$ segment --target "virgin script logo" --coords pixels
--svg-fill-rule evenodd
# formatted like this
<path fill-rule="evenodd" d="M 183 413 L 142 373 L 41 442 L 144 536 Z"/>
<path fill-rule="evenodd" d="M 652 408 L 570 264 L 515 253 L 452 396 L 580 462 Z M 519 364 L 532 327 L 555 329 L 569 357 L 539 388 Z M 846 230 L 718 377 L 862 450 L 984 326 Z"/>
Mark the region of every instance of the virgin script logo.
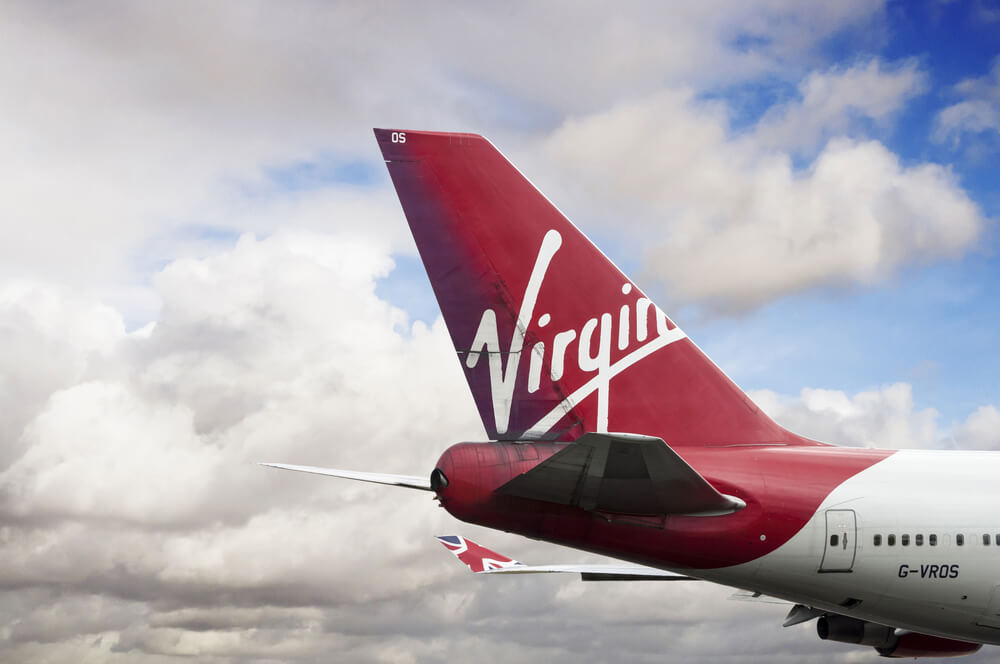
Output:
<path fill-rule="evenodd" d="M 640 294 L 627 279 L 622 285 L 621 292 L 625 299 L 615 315 L 609 312 L 587 319 L 579 329 L 571 328 L 558 332 L 551 337 L 551 351 L 548 379 L 555 383 L 563 379 L 568 356 L 575 359 L 577 369 L 584 374 L 594 374 L 524 433 L 531 437 L 546 433 L 568 412 L 590 394 L 597 392 L 598 402 L 596 428 L 597 432 L 607 432 L 610 384 L 611 379 L 648 355 L 686 336 L 646 297 L 634 297 Z M 562 246 L 562 236 L 554 228 L 544 235 L 523 296 L 509 345 L 506 351 L 500 345 L 496 311 L 490 307 L 484 311 L 466 359 L 466 367 L 474 370 L 483 354 L 488 358 L 491 395 L 496 432 L 500 435 L 506 434 L 509 426 L 511 408 L 523 355 L 530 355 L 527 384 L 528 393 L 534 393 L 540 388 L 547 348 L 545 341 L 535 342 L 525 354 L 524 343 L 527 332 L 533 324 L 540 331 L 553 322 L 553 314 L 545 313 L 534 319 L 538 296 L 554 257 Z M 611 342 L 616 342 L 618 350 L 627 352 L 611 363 Z M 656 333 L 651 336 L 648 329 L 651 316 L 655 321 Z M 575 341 L 576 353 L 570 350 Z"/>

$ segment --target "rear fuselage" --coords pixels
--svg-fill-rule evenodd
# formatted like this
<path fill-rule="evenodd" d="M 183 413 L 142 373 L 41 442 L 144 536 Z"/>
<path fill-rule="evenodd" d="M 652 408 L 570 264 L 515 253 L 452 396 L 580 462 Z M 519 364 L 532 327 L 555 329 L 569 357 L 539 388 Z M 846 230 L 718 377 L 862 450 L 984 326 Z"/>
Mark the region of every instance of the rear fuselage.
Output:
<path fill-rule="evenodd" d="M 1000 604 L 1000 453 L 943 451 L 892 451 L 833 447 L 737 446 L 678 448 L 684 459 L 720 492 L 743 500 L 747 507 L 730 515 L 706 517 L 609 514 L 497 494 L 493 490 L 554 454 L 562 444 L 466 443 L 451 447 L 437 464 L 449 481 L 438 493 L 443 507 L 462 520 L 642 564 L 668 569 L 845 615 L 930 634 L 988 643 L 1000 643 Z"/>

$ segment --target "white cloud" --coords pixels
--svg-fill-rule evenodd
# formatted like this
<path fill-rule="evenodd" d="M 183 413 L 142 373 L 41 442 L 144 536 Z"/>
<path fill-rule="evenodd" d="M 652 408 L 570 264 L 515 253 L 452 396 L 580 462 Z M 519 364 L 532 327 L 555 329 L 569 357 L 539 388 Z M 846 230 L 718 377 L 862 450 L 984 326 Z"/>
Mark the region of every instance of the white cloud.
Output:
<path fill-rule="evenodd" d="M 243 216 L 259 200 L 245 193 L 261 185 L 261 172 L 305 161 L 360 161 L 379 166 L 370 127 L 387 125 L 487 132 L 517 141 L 573 111 L 598 109 L 617 99 L 652 93 L 667 81 L 698 81 L 708 87 L 812 60 L 817 42 L 845 27 L 863 28 L 880 14 L 880 3 L 856 1 L 815 8 L 784 0 L 725 7 L 709 2 L 665 8 L 651 1 L 620 8 L 611 17 L 601 3 L 567 3 L 517 8 L 482 5 L 307 2 L 292 8 L 264 2 L 140 4 L 125 8 L 110 2 L 86 9 L 47 3 L 19 3 L 6 8 L 4 39 L 0 41 L 0 83 L 9 102 L 0 109 L 0 145 L 12 156 L 0 170 L 5 186 L 0 210 L 0 277 L 32 275 L 92 285 L 151 316 L 148 294 L 136 293 L 135 273 L 179 256 L 175 234 L 189 226 L 268 233 L 289 223 L 275 216 Z M 204 253 L 203 238 L 187 238 L 196 256 Z M 743 35 L 752 37 L 753 48 L 738 45 Z"/>
<path fill-rule="evenodd" d="M 950 106 L 940 112 L 936 122 L 933 138 L 939 142 L 943 142 L 951 138 L 957 144 L 962 134 L 967 133 L 977 133 L 989 131 L 1000 131 L 1000 111 L 997 106 L 997 102 L 984 99 L 974 99 L 960 102 Z"/>
<path fill-rule="evenodd" d="M 19 280 L 0 284 L 0 400 L 4 405 L 4 415 L 0 422 L 0 468 L 4 467 L 24 450 L 24 443 L 18 439 L 23 428 L 39 411 L 54 391 L 74 385 L 89 373 L 95 363 L 110 355 L 125 336 L 124 324 L 119 313 L 102 304 L 89 300 L 79 292 L 49 284 Z"/>
<path fill-rule="evenodd" d="M 756 391 L 752 396 L 761 407 L 784 426 L 795 432 L 820 441 L 840 445 L 894 449 L 911 448 L 934 448 L 942 446 L 941 435 L 937 428 L 938 412 L 931 408 L 915 409 L 911 386 L 904 382 L 850 395 L 838 390 L 804 388 L 797 398 L 783 397 L 769 391 Z"/>
<path fill-rule="evenodd" d="M 200 260 L 182 259 L 167 266 L 155 281 L 165 306 L 156 325 L 140 334 L 126 335 L 116 312 L 28 285 L 8 290 L 8 320 L 31 320 L 37 347 L 70 369 L 38 384 L 39 396 L 10 414 L 26 422 L 21 433 L 4 436 L 4 450 L 11 455 L 0 469 L 0 541 L 0 590 L 26 598 L 27 608 L 2 622 L 21 649 L 44 633 L 70 652 L 87 651 L 90 658 L 115 646 L 132 652 L 218 655 L 320 653 L 330 638 L 296 647 L 296 627 L 276 627 L 271 645 L 256 639 L 253 621 L 216 632 L 166 625 L 159 613 L 200 609 L 224 612 L 237 605 L 311 607 L 385 602 L 433 583 L 438 573 L 408 563 L 433 545 L 429 535 L 442 529 L 444 514 L 422 495 L 263 469 L 255 461 L 280 460 L 412 473 L 429 472 L 438 454 L 451 442 L 484 436 L 457 365 L 442 371 L 441 360 L 453 355 L 443 324 L 409 326 L 405 314 L 374 296 L 374 279 L 392 268 L 385 249 L 350 236 L 280 234 L 264 240 L 244 236 L 232 250 Z M 12 346 L 4 360 L 17 376 L 40 364 L 37 355 Z M 73 619 L 71 608 L 101 597 L 105 608 Z M 54 618 L 44 593 L 55 590 L 68 601 Z M 122 604 L 139 602 L 140 614 L 122 622 Z M 99 634 L 104 642 L 85 648 L 72 640 Z M 67 335 L 64 320 L 79 325 L 80 337 Z M 379 570 L 402 569 L 404 574 L 374 575 Z"/>
<path fill-rule="evenodd" d="M 220 486 L 248 482 L 260 470 L 246 464 L 282 453 L 329 459 L 317 436 L 344 437 L 364 442 L 348 448 L 366 460 L 371 450 L 415 433 L 406 418 L 386 420 L 386 414 L 419 403 L 425 426 L 450 431 L 445 422 L 475 422 L 471 400 L 454 373 L 451 402 L 469 402 L 469 412 L 453 414 L 427 396 L 423 382 L 438 372 L 409 373 L 431 365 L 419 357 L 424 349 L 448 349 L 442 325 L 430 330 L 420 324 L 409 330 L 405 314 L 374 297 L 374 279 L 392 268 L 388 256 L 354 239 L 326 236 L 278 235 L 263 242 L 245 236 L 234 249 L 206 260 L 178 260 L 158 275 L 157 288 L 164 301 L 163 315 L 148 335 L 118 335 L 100 342 L 119 344 L 101 366 L 91 367 L 94 378 L 57 390 L 25 429 L 18 446 L 27 451 L 0 476 L 0 483 L 18 515 L 128 520 L 149 523 L 190 522 L 211 513 L 220 518 L 246 513 L 235 497 L 219 498 Z M 433 459 L 401 450 L 398 460 L 432 464 Z M 10 358 L 11 363 L 31 367 L 33 357 Z M 384 422 L 377 432 L 369 431 L 374 421 Z"/>
<path fill-rule="evenodd" d="M 929 163 L 907 166 L 880 142 L 832 138 L 804 171 L 793 168 L 790 156 L 761 146 L 756 136 L 730 137 L 723 106 L 698 102 L 690 92 L 667 91 L 640 101 L 620 103 L 608 111 L 569 120 L 546 143 L 548 157 L 581 181 L 581 187 L 604 197 L 606 213 L 619 228 L 626 227 L 647 243 L 642 267 L 648 275 L 665 281 L 675 296 L 724 309 L 746 309 L 799 290 L 825 285 L 878 283 L 904 265 L 957 257 L 974 245 L 985 221 L 948 168 Z"/>
<path fill-rule="evenodd" d="M 99 287 L 134 325 L 155 316 L 156 299 L 142 278 L 163 263 L 182 255 L 201 256 L 218 246 L 210 231 L 271 233 L 279 227 L 320 228 L 327 208 L 332 218 L 352 220 L 351 210 L 398 223 L 377 225 L 396 249 L 411 250 L 383 189 L 339 187 L 275 197 L 267 173 L 305 161 L 379 163 L 368 129 L 373 125 L 396 124 L 489 132 L 505 145 L 527 145 L 530 153 L 542 130 L 570 115 L 599 119 L 616 100 L 649 100 L 663 121 L 676 120 L 659 107 L 663 88 L 711 89 L 764 75 L 792 77 L 808 72 L 823 39 L 849 26 L 861 35 L 881 14 L 880 3 L 848 2 L 821 7 L 774 1 L 722 7 L 713 3 L 674 7 L 667 15 L 657 3 L 639 3 L 609 17 L 603 6 L 548 6 L 530 9 L 387 6 L 310 3 L 293 12 L 266 3 L 162 8 L 153 4 L 93 13 L 45 4 L 14 7 L 0 56 L 0 83 L 18 103 L 4 107 L 0 143 L 21 160 L 0 175 L 9 185 L 0 206 L 0 274 L 39 275 Z M 883 121 L 923 85 L 915 64 L 871 62 L 809 74 L 800 85 L 802 100 L 773 110 L 758 133 L 757 146 L 812 143 L 841 131 L 854 115 Z M 670 206 L 721 200 L 726 209 L 698 209 L 698 222 L 710 229 L 739 212 L 755 186 L 764 188 L 753 203 L 798 217 L 796 198 L 808 209 L 836 207 L 845 192 L 834 190 L 825 201 L 797 190 L 780 154 L 770 162 L 726 141 L 725 108 L 707 118 L 714 126 L 682 121 L 679 131 L 690 145 L 661 144 L 666 154 L 710 153 L 721 145 L 723 171 L 696 158 L 683 186 L 694 188 Z M 817 243 L 830 221 L 797 233 L 784 228 L 799 220 L 767 222 L 761 254 L 734 279 L 751 292 L 728 294 L 724 283 L 677 292 L 684 296 L 755 301 L 830 280 L 866 281 L 894 268 L 892 257 L 844 258 L 842 245 L 834 257 L 809 254 L 791 266 L 788 284 L 763 274 L 747 279 L 747 271 L 785 257 L 776 247 Z M 968 215 L 962 213 L 953 242 L 942 242 L 946 255 L 968 235 Z M 664 179 L 674 178 L 674 167 L 631 152 Z M 704 239 L 682 238 L 679 251 L 703 249 Z M 746 185 L 719 196 L 733 176 Z M 941 185 L 944 204 L 954 201 L 949 186 Z"/>
<path fill-rule="evenodd" d="M 237 661 L 263 658 L 358 661 L 444 661 L 472 647 L 514 661 L 603 661 L 610 652 L 637 661 L 659 661 L 666 638 L 676 654 L 696 662 L 732 654 L 732 643 L 745 641 L 743 660 L 826 661 L 834 654 L 806 630 L 780 630 L 784 608 L 725 601 L 729 591 L 708 585 L 605 587 L 572 579 L 480 579 L 467 574 L 429 535 L 457 530 L 529 562 L 580 561 L 582 554 L 456 523 L 424 494 L 259 468 L 254 461 L 269 459 L 411 473 L 424 472 L 449 443 L 483 435 L 442 324 L 409 326 L 403 313 L 375 296 L 373 279 L 391 269 L 386 252 L 349 236 L 282 233 L 262 241 L 246 235 L 228 252 L 170 263 L 154 282 L 165 303 L 153 329 L 127 336 L 113 311 L 67 298 L 26 298 L 18 303 L 27 316 L 56 322 L 80 315 L 91 341 L 69 341 L 54 324 L 50 342 L 87 367 L 53 385 L 49 397 L 35 406 L 20 440 L 24 451 L 0 472 L 0 502 L 5 524 L 0 530 L 0 624 L 2 657 L 106 662 L 151 661 L 175 656 Z M 851 396 L 832 390 L 805 390 L 798 399 L 760 392 L 756 398 L 780 421 L 805 434 L 849 444 L 932 446 L 940 442 L 934 410 L 915 410 L 909 386 L 900 384 Z M 975 414 L 963 425 L 970 431 L 989 428 L 993 408 Z M 33 356 L 7 359 L 30 367 Z M 770 637 L 763 642 L 750 638 L 764 629 Z"/>
<path fill-rule="evenodd" d="M 980 407 L 961 422 L 953 422 L 949 428 L 939 427 L 939 413 L 933 408 L 916 408 L 911 387 L 908 383 L 896 383 L 850 395 L 840 390 L 805 388 L 796 397 L 784 396 L 768 390 L 753 391 L 751 396 L 759 406 L 784 426 L 795 432 L 819 441 L 848 446 L 893 449 L 921 448 L 926 449 L 1000 449 L 1000 412 L 993 404 Z"/>
<path fill-rule="evenodd" d="M 956 444 L 962 448 L 975 449 L 1000 449 L 1000 412 L 993 404 L 980 407 L 969 416 L 964 422 L 953 425 L 953 434 Z"/>
<path fill-rule="evenodd" d="M 600 661 L 611 651 L 635 661 L 659 661 L 664 640 L 693 662 L 731 652 L 731 640 L 769 629 L 768 642 L 741 650 L 743 658 L 794 661 L 828 655 L 808 632 L 780 630 L 781 608 L 725 601 L 729 591 L 707 585 L 603 588 L 573 579 L 480 579 L 467 574 L 430 536 L 457 530 L 529 562 L 580 561 L 582 554 L 454 522 L 424 494 L 259 468 L 253 462 L 265 459 L 412 473 L 424 472 L 448 443 L 484 436 L 443 327 L 409 326 L 401 312 L 375 296 L 373 279 L 391 267 L 386 253 L 349 237 L 283 233 L 264 240 L 244 236 L 231 250 L 199 259 L 181 259 L 167 266 L 154 283 L 165 303 L 154 328 L 126 336 L 117 317 L 100 307 L 81 307 L 96 328 L 95 341 L 64 353 L 88 359 L 86 369 L 58 384 L 30 416 L 21 438 L 25 450 L 0 473 L 0 542 L 0 627 L 5 637 L 1 657 L 108 662 L 179 656 L 236 661 L 260 658 L 359 661 L 443 661 L 471 648 L 494 653 L 508 661 Z M 49 318 L 63 320 L 81 305 L 68 299 Z M 54 306 L 40 297 L 40 310 Z"/>
<path fill-rule="evenodd" d="M 962 100 L 940 111 L 936 119 L 932 138 L 939 142 L 952 141 L 956 146 L 966 134 L 978 134 L 984 132 L 1000 132 L 1000 56 L 993 60 L 991 71 L 979 78 L 971 78 L 964 80 L 955 86 L 955 91 Z"/>
<path fill-rule="evenodd" d="M 146 403 L 121 384 L 89 382 L 55 393 L 46 407 L 25 430 L 27 452 L 0 476 L 0 486 L 15 517 L 45 518 L 51 516 L 101 520 L 118 518 L 153 525 L 171 517 L 195 518 L 211 494 L 215 480 L 224 470 L 219 449 L 201 445 L 193 436 L 192 412 L 183 406 Z M 185 469 L 171 474 L 164 469 Z"/>
<path fill-rule="evenodd" d="M 847 134 L 858 119 L 865 118 L 883 124 L 900 111 L 909 100 L 925 91 L 927 87 L 927 75 L 919 69 L 916 61 L 909 61 L 890 66 L 877 59 L 847 67 L 836 67 L 826 71 L 815 71 L 806 76 L 798 85 L 799 99 L 771 107 L 754 130 L 754 140 L 761 146 L 810 153 L 831 137 Z"/>
<path fill-rule="evenodd" d="M 746 232 L 736 222 L 746 209 L 767 240 L 751 248 L 766 260 L 783 259 L 780 247 L 793 244 L 792 280 L 737 271 L 746 293 L 714 274 L 685 295 L 753 302 L 838 275 L 863 282 L 910 260 L 956 254 L 975 236 L 979 218 L 945 170 L 929 165 L 904 167 L 881 145 L 860 140 L 823 142 L 850 127 L 852 116 L 884 123 L 921 85 L 915 66 L 877 62 L 831 71 L 818 54 L 818 45 L 848 26 L 856 36 L 877 21 L 883 6 L 861 0 L 816 6 L 768 0 L 760 3 L 632 4 L 610 15 L 603 4 L 568 3 L 529 7 L 304 2 L 290 8 L 262 2 L 87 7 L 32 3 L 6 7 L 0 81 L 10 102 L 0 110 L 5 192 L 0 204 L 0 515 L 0 660 L 86 662 L 262 661 L 444 662 L 478 651 L 509 662 L 661 661 L 665 642 L 684 661 L 826 662 L 842 653 L 803 629 L 780 630 L 783 608 L 726 602 L 727 589 L 695 584 L 679 587 L 585 584 L 573 579 L 479 579 L 467 574 L 429 536 L 459 531 L 530 562 L 581 561 L 580 553 L 457 523 L 423 494 L 259 468 L 254 462 L 271 460 L 407 473 L 425 473 L 449 443 L 484 437 L 442 321 L 412 325 L 400 309 L 375 295 L 375 281 L 392 270 L 392 254 L 413 250 L 370 134 L 373 124 L 481 131 L 533 158 L 553 125 L 552 149 L 564 138 L 579 138 L 581 187 L 632 195 L 639 219 L 666 210 L 685 246 L 711 260 L 732 260 L 690 225 L 703 210 L 726 246 L 740 245 Z M 806 429 L 854 441 L 932 438 L 933 412 L 913 410 L 910 394 L 901 388 L 863 398 L 813 391 L 806 406 L 774 397 Z M 731 137 L 726 106 L 697 103 L 699 92 L 768 75 L 802 82 L 801 99 L 772 112 L 756 136 Z M 306 163 L 371 166 L 374 184 L 315 183 L 286 192 L 273 174 Z M 822 211 L 848 203 L 836 219 L 862 217 L 847 229 L 881 247 L 877 252 L 832 232 Z M 825 147 L 808 172 L 796 173 L 778 150 L 801 151 L 811 140 Z M 988 410 L 956 426 L 957 437 L 981 441 L 992 417 Z M 950 215 L 954 230 L 943 235 L 936 216 Z M 651 160 L 639 149 L 649 136 L 658 152 Z M 612 166 L 625 177 L 607 183 Z"/>

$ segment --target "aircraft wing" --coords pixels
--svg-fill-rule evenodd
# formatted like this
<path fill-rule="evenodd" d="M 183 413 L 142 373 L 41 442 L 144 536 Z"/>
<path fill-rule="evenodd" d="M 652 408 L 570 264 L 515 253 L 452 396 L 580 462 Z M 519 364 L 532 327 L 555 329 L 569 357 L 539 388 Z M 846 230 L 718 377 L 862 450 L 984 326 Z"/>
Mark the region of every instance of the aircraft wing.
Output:
<path fill-rule="evenodd" d="M 527 565 L 482 546 L 464 537 L 456 535 L 437 536 L 439 541 L 473 572 L 479 574 L 523 574 L 546 573 L 579 573 L 583 581 L 682 580 L 698 580 L 691 577 L 664 570 L 643 566 L 623 564 L 585 564 Z"/>
<path fill-rule="evenodd" d="M 323 475 L 355 480 L 429 491 L 432 490 L 430 479 L 425 477 L 365 472 L 308 466 L 273 463 L 260 463 L 260 465 L 282 469 Z"/>
<path fill-rule="evenodd" d="M 720 493 L 660 438 L 632 434 L 610 433 L 587 433 L 535 467 L 516 477 L 497 489 L 498 493 L 566 505 L 574 505 L 588 511 L 649 515 L 674 514 L 709 516 L 729 514 L 746 506 L 742 500 Z"/>

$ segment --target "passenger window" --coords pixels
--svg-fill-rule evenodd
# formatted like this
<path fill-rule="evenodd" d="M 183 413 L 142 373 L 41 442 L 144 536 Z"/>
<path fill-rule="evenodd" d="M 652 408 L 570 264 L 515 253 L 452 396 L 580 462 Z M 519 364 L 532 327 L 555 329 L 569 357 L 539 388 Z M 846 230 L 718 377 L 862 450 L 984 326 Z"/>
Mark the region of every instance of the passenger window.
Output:
<path fill-rule="evenodd" d="M 874 534 L 873 542 L 874 546 L 881 546 L 882 542 L 882 535 L 880 534 L 876 534 L 875 536 Z"/>
<path fill-rule="evenodd" d="M 894 546 L 896 543 L 896 538 L 895 534 L 889 534 L 887 537 L 887 542 L 888 546 Z"/>
<path fill-rule="evenodd" d="M 995 544 L 998 546 L 1000 546 L 1000 534 L 996 534 L 998 535 L 995 535 Z"/>
<path fill-rule="evenodd" d="M 908 546 L 910 543 L 910 538 L 909 534 L 905 534 L 901 535 L 901 545 L 904 546 Z"/>
<path fill-rule="evenodd" d="M 987 547 L 990 543 L 990 537 L 988 534 L 984 534 L 982 540 L 983 538 L 983 545 Z"/>
<path fill-rule="evenodd" d="M 837 546 L 839 541 L 839 536 L 836 534 L 834 534 L 830 536 L 830 545 L 831 547 L 835 547 Z"/>
<path fill-rule="evenodd" d="M 937 535 L 935 534 L 930 534 L 928 537 L 928 542 L 930 546 L 936 546 L 937 544 Z"/>
<path fill-rule="evenodd" d="M 923 544 L 923 534 L 916 534 L 915 537 L 915 545 L 918 546 L 922 546 Z"/>
<path fill-rule="evenodd" d="M 964 534 L 957 534 L 956 537 L 956 545 L 959 546 L 963 546 L 964 544 Z"/>

